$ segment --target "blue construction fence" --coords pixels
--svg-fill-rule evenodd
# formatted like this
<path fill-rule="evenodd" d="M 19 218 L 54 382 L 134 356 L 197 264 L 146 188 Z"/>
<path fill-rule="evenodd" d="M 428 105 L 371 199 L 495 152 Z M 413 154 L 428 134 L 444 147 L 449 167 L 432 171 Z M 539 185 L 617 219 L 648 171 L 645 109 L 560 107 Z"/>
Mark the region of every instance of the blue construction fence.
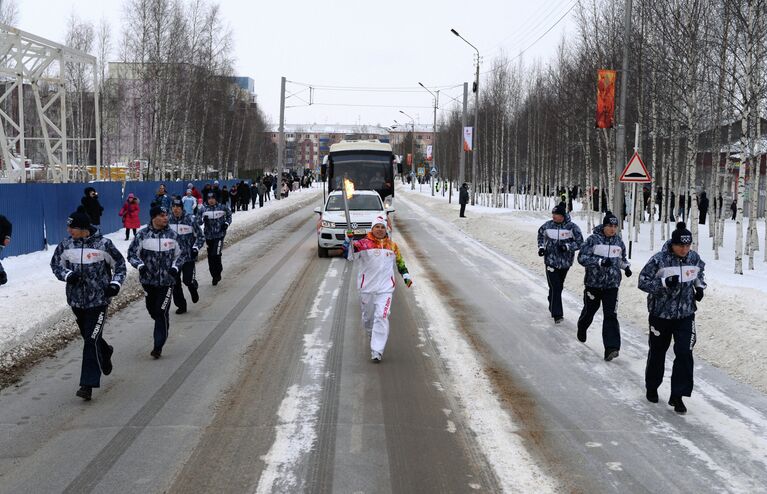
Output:
<path fill-rule="evenodd" d="M 168 195 L 184 195 L 190 182 L 201 192 L 205 184 L 212 184 L 214 180 L 194 181 L 132 181 L 124 182 L 68 183 L 59 184 L 43 183 L 17 184 L 0 184 L 0 213 L 8 218 L 13 226 L 12 242 L 1 252 L 3 258 L 43 250 L 47 244 L 55 245 L 68 236 L 66 228 L 66 218 L 81 205 L 85 187 L 92 187 L 96 189 L 100 203 L 104 209 L 101 219 L 101 233 L 106 234 L 113 233 L 123 228 L 121 217 L 117 216 L 128 195 L 132 192 L 139 200 L 141 224 L 146 224 L 149 220 L 149 208 L 161 183 L 165 184 Z M 219 180 L 219 186 L 229 188 L 241 180 Z"/>

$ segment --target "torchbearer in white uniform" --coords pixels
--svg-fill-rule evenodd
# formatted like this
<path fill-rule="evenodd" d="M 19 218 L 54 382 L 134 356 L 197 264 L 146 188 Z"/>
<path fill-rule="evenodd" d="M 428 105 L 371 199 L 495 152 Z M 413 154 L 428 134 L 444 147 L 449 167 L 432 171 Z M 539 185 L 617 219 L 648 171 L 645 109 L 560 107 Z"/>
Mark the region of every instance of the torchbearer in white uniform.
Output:
<path fill-rule="evenodd" d="M 408 288 L 412 285 L 412 281 L 398 247 L 388 236 L 386 217 L 378 216 L 373 223 L 371 231 L 366 237 L 356 241 L 352 240 L 350 230 L 344 245 L 344 257 L 358 261 L 357 285 L 359 292 L 363 325 L 370 335 L 371 360 L 377 363 L 381 361 L 389 333 L 389 319 L 393 294 L 396 284 L 394 271 L 396 267 Z M 347 254 L 351 247 L 351 254 Z"/>

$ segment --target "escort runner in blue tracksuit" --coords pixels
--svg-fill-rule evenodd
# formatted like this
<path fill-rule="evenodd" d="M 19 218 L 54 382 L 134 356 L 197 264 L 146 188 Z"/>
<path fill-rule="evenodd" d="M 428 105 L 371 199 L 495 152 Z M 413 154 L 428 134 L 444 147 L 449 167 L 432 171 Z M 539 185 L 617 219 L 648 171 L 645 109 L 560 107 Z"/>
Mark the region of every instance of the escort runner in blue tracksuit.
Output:
<path fill-rule="evenodd" d="M 543 224 L 539 229 L 537 237 L 538 245 L 538 255 L 544 258 L 547 282 L 549 287 L 548 299 L 550 312 L 556 324 L 562 323 L 563 313 L 561 295 L 567 273 L 573 262 L 575 252 L 580 248 L 583 241 L 582 233 L 577 225 L 572 222 L 567 212 L 565 203 L 560 203 L 552 211 L 552 219 Z"/>
<path fill-rule="evenodd" d="M 229 208 L 224 204 L 219 204 L 217 194 L 212 191 L 207 193 L 205 198 L 207 203 L 202 209 L 199 218 L 200 224 L 204 225 L 204 234 L 207 245 L 208 253 L 208 263 L 214 287 L 220 281 L 223 268 L 221 259 L 224 240 L 227 230 L 232 221 L 232 214 Z"/>
<path fill-rule="evenodd" d="M 578 256 L 578 262 L 586 268 L 584 283 L 584 305 L 577 324 L 577 336 L 580 342 L 585 342 L 587 338 L 587 330 L 601 304 L 603 309 L 603 318 L 602 333 L 604 348 L 604 360 L 610 361 L 618 356 L 621 345 L 620 328 L 617 316 L 618 289 L 622 279 L 621 269 L 627 277 L 631 276 L 630 264 L 626 257 L 626 249 L 621 237 L 617 234 L 619 221 L 615 215 L 608 211 L 603 220 L 603 224 L 594 228 L 593 233 L 583 244 Z"/>
<path fill-rule="evenodd" d="M 177 240 L 185 261 L 175 281 L 173 292 L 173 301 L 177 307 L 176 314 L 184 314 L 187 310 L 187 303 L 183 293 L 183 285 L 188 286 L 192 302 L 197 303 L 199 299 L 198 290 L 198 285 L 195 274 L 195 263 L 200 249 L 204 242 L 203 233 L 196 218 L 185 213 L 183 200 L 175 197 L 172 201 L 172 208 L 169 220 L 169 227 L 178 234 Z"/>
<path fill-rule="evenodd" d="M 55 276 L 60 280 L 66 282 L 66 291 L 67 301 L 75 315 L 84 343 L 79 390 L 75 394 L 87 401 L 92 398 L 92 388 L 99 388 L 101 374 L 108 375 L 112 372 L 112 358 L 113 348 L 102 338 L 107 308 L 111 298 L 117 295 L 126 276 L 126 267 L 124 258 L 110 240 L 101 236 L 91 224 L 89 215 L 82 209 L 71 214 L 68 219 L 67 229 L 70 236 L 59 244 L 53 254 L 50 265 Z"/>
<path fill-rule="evenodd" d="M 687 409 L 682 400 L 683 396 L 690 396 L 693 388 L 693 376 L 694 364 L 692 351 L 696 341 L 695 316 L 697 305 L 703 298 L 706 285 L 704 277 L 705 264 L 695 251 L 691 251 L 692 235 L 683 222 L 679 222 L 669 241 L 649 260 L 640 273 L 638 287 L 648 293 L 649 327 L 649 349 L 645 375 L 646 397 L 650 402 L 657 403 L 659 398 L 657 390 L 662 382 L 664 374 L 665 355 L 673 336 L 675 358 L 673 363 L 671 379 L 671 391 L 669 403 L 678 414 L 686 413 Z"/>
<path fill-rule="evenodd" d="M 140 281 L 145 292 L 145 299 L 147 311 L 154 321 L 154 348 L 149 354 L 156 359 L 161 357 L 163 347 L 168 337 L 169 325 L 169 311 L 174 284 L 185 260 L 178 242 L 176 232 L 168 227 L 168 212 L 163 206 L 153 206 L 150 211 L 150 223 L 133 238 L 128 251 L 128 260 L 139 272 Z"/>

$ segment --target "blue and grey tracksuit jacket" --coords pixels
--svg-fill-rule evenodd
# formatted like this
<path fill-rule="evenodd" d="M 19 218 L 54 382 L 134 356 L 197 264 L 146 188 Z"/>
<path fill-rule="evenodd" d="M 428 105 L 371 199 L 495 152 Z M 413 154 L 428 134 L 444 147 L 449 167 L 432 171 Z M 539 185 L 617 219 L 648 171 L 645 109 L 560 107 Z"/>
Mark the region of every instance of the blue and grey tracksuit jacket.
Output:
<path fill-rule="evenodd" d="M 125 259 L 109 239 L 96 233 L 83 239 L 74 239 L 70 237 L 62 241 L 57 247 L 51 259 L 50 265 L 54 274 L 59 280 L 64 281 L 75 272 L 79 274 L 81 280 L 75 284 L 67 284 L 66 289 L 67 302 L 72 307 L 85 309 L 107 305 L 110 299 L 103 293 L 105 289 L 111 282 L 121 286 L 126 276 L 126 268 Z"/>
<path fill-rule="evenodd" d="M 576 224 L 572 222 L 569 215 L 565 215 L 565 220 L 561 223 L 557 223 L 552 220 L 547 221 L 539 228 L 537 239 L 539 248 L 545 248 L 545 253 L 544 260 L 546 265 L 558 269 L 565 269 L 571 267 L 574 259 L 574 254 L 576 250 L 580 249 L 583 242 L 583 238 L 580 229 Z M 562 243 L 568 247 L 566 251 L 559 250 Z"/>
<path fill-rule="evenodd" d="M 682 319 L 694 314 L 697 309 L 695 298 L 695 288 L 706 288 L 704 273 L 705 264 L 695 251 L 690 251 L 686 257 L 680 258 L 674 254 L 671 248 L 671 242 L 667 241 L 661 250 L 650 258 L 640 273 L 638 283 L 639 289 L 648 293 L 647 305 L 650 315 L 664 319 Z M 679 284 L 673 288 L 666 288 L 665 279 L 674 275 L 679 275 Z"/>
<path fill-rule="evenodd" d="M 584 283 L 586 287 L 602 289 L 616 288 L 620 285 L 622 277 L 621 271 L 630 265 L 626 257 L 626 248 L 619 234 L 608 238 L 604 233 L 604 225 L 598 225 L 593 232 L 582 245 L 578 257 L 578 262 L 586 268 Z M 601 266 L 602 260 L 609 258 L 613 263 L 608 267 Z"/>
<path fill-rule="evenodd" d="M 176 283 L 173 276 L 169 271 L 174 265 L 179 271 L 187 258 L 182 252 L 176 232 L 167 227 L 161 230 L 154 229 L 151 224 L 138 232 L 131 243 L 128 250 L 128 262 L 137 269 L 146 266 L 145 273 L 140 275 L 140 284 L 155 286 L 172 286 Z"/>
<path fill-rule="evenodd" d="M 218 203 L 214 206 L 206 205 L 201 210 L 199 222 L 205 226 L 204 231 L 205 240 L 214 240 L 223 238 L 226 232 L 223 225 L 226 224 L 228 228 L 232 221 L 232 214 L 228 206 Z"/>
<path fill-rule="evenodd" d="M 177 240 L 183 255 L 187 262 L 192 260 L 192 252 L 193 248 L 200 249 L 204 243 L 204 238 L 203 233 L 196 218 L 188 214 L 184 214 L 178 219 L 172 212 L 169 216 L 169 228 L 178 234 Z"/>

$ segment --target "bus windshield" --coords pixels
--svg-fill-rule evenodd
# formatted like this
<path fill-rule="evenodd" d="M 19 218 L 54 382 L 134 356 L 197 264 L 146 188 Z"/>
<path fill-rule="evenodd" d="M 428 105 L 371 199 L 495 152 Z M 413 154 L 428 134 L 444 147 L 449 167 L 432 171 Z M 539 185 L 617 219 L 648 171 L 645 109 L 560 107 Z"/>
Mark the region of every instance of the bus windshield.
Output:
<path fill-rule="evenodd" d="M 380 211 L 383 209 L 379 198 L 374 195 L 359 195 L 355 194 L 348 202 L 350 211 Z M 330 195 L 327 202 L 326 211 L 340 211 L 344 210 L 343 195 Z"/>
<path fill-rule="evenodd" d="M 393 167 L 391 154 L 358 152 L 345 152 L 332 155 L 329 170 L 329 190 L 336 190 L 341 189 L 344 176 L 353 182 L 356 189 L 377 191 L 383 198 L 389 195 L 393 195 Z"/>

